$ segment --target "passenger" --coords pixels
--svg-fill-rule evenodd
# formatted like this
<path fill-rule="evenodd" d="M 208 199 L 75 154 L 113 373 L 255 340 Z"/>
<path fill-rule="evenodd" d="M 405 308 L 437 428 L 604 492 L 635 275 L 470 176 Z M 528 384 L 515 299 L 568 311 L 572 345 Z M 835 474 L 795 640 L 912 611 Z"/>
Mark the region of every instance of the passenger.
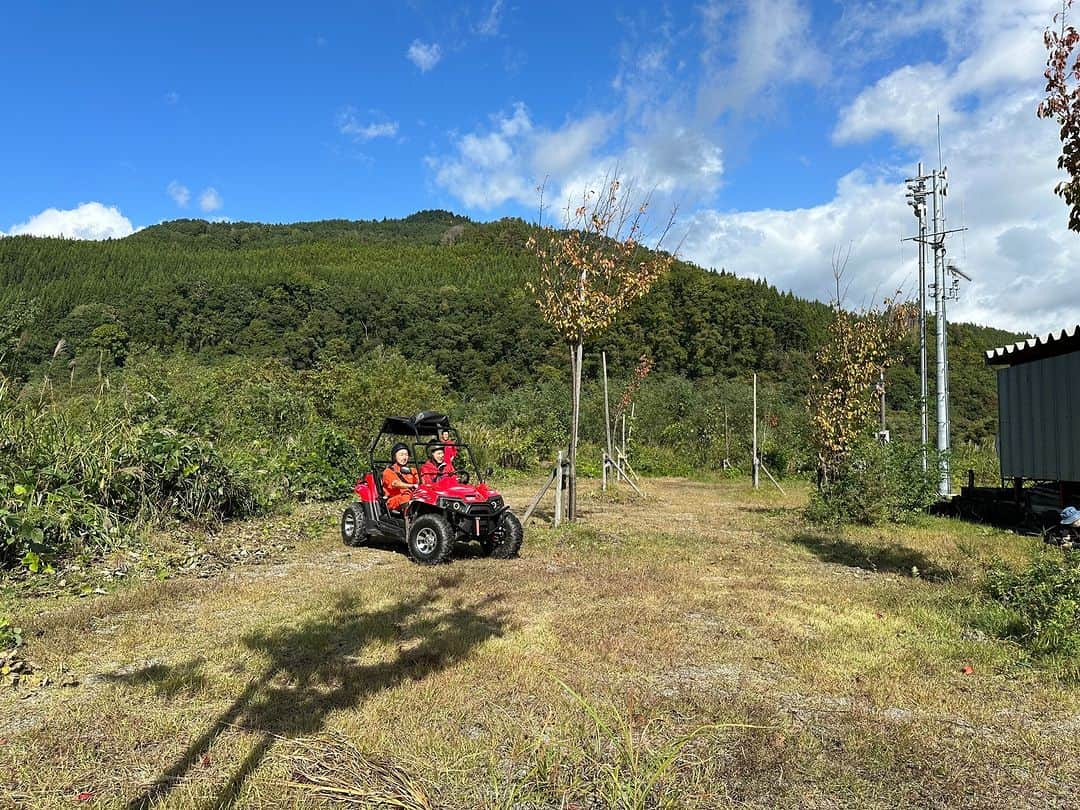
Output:
<path fill-rule="evenodd" d="M 456 476 L 452 465 L 445 458 L 446 451 L 443 445 L 433 440 L 428 443 L 428 459 L 422 466 L 420 470 L 421 483 L 425 485 L 433 485 L 444 479 Z"/>
<path fill-rule="evenodd" d="M 458 449 L 456 444 L 453 440 L 450 433 L 447 429 L 440 430 L 439 439 L 445 449 L 445 463 L 452 465 L 455 457 L 458 453 Z"/>
<path fill-rule="evenodd" d="M 387 507 L 391 510 L 396 510 L 411 499 L 413 492 L 418 485 L 418 475 L 408 466 L 409 456 L 409 448 L 403 443 L 396 443 L 391 450 L 393 463 L 384 469 L 382 477 L 383 490 L 387 498 Z"/>

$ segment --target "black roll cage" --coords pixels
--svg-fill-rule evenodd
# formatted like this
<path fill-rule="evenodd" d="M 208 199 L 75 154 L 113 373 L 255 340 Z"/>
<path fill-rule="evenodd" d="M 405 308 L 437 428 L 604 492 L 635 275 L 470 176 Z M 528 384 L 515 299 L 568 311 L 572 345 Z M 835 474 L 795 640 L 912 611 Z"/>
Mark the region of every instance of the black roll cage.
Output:
<path fill-rule="evenodd" d="M 419 458 L 426 450 L 426 443 L 422 440 L 428 437 L 437 438 L 442 431 L 448 431 L 453 440 L 459 455 L 465 458 L 465 472 L 471 470 L 477 473 L 477 482 L 483 482 L 468 445 L 461 442 L 457 430 L 452 427 L 448 416 L 434 412 L 422 411 L 413 416 L 390 416 L 385 418 L 379 432 L 369 447 L 369 465 L 373 472 L 378 471 L 393 463 L 393 459 L 379 460 L 375 459 L 375 450 L 384 436 L 407 437 L 414 439 L 413 446 L 414 456 L 413 463 L 419 467 Z M 380 475 L 375 475 L 376 485 L 381 494 Z"/>

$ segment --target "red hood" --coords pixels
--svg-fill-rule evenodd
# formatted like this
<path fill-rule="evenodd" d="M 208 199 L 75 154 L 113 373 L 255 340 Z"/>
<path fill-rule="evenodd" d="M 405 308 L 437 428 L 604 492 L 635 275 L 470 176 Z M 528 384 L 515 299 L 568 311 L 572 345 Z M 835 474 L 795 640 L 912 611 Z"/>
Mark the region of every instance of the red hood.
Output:
<path fill-rule="evenodd" d="M 482 502 L 498 496 L 498 492 L 482 482 L 474 486 L 470 484 L 461 484 L 451 477 L 440 481 L 433 485 L 426 485 L 422 489 L 437 496 L 459 499 L 466 502 Z"/>

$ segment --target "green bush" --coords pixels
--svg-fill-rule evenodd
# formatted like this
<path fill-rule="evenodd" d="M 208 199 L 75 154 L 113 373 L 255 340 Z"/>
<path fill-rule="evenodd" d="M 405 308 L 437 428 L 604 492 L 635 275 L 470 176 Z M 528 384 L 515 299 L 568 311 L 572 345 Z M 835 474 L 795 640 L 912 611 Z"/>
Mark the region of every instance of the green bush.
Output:
<path fill-rule="evenodd" d="M 0 402 L 0 565 L 22 564 L 35 571 L 50 557 L 58 554 L 106 551 L 134 527 L 168 518 L 192 521 L 213 521 L 255 512 L 261 507 L 250 482 L 226 463 L 211 440 L 180 431 L 158 421 L 146 422 L 129 410 L 123 397 L 105 395 L 91 402 L 74 399 L 57 404 L 44 401 Z"/>
<path fill-rule="evenodd" d="M 1038 552 L 1027 566 L 1018 570 L 1000 562 L 989 567 L 984 576 L 981 589 L 991 601 L 983 614 L 984 624 L 999 637 L 1014 639 L 1036 658 L 1050 664 L 1072 680 L 1080 679 L 1080 552 L 1060 552 L 1048 550 Z"/>
<path fill-rule="evenodd" d="M 367 461 L 366 457 L 341 431 L 326 423 L 317 423 L 298 435 L 288 437 L 277 453 L 272 468 L 273 483 L 279 487 L 279 494 L 304 500 L 323 500 L 339 498 L 347 494 L 355 483 Z"/>
<path fill-rule="evenodd" d="M 850 452 L 842 468 L 820 486 L 812 495 L 806 514 L 812 522 L 833 525 L 848 523 L 872 525 L 888 522 L 903 522 L 926 510 L 936 499 L 936 461 L 932 459 L 927 471 L 922 470 L 922 452 L 920 446 L 899 442 L 881 444 L 873 440 L 866 440 Z"/>

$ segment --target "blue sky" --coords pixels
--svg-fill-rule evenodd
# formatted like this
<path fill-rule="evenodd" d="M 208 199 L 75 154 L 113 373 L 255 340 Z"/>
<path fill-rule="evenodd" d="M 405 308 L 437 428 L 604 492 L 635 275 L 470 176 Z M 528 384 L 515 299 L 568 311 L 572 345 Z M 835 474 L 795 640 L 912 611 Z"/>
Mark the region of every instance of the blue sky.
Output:
<path fill-rule="evenodd" d="M 898 287 L 914 293 L 914 251 L 899 242 L 915 223 L 903 200 L 903 181 L 918 160 L 936 164 L 935 116 L 942 116 L 945 161 L 951 167 L 950 224 L 970 229 L 949 248 L 975 279 L 954 307 L 955 316 L 1034 332 L 1069 325 L 1080 237 L 1066 231 L 1064 206 L 1049 192 L 1057 178 L 1055 127 L 1034 117 L 1044 59 L 1040 35 L 1059 4 L 1052 0 L 916 0 L 651 3 L 530 3 L 484 0 L 471 3 L 191 3 L 184 5 L 62 2 L 12 3 L 3 11 L 0 75 L 6 76 L 0 144 L 0 233 L 55 233 L 99 239 L 179 216 L 268 221 L 396 217 L 427 208 L 448 208 L 482 220 L 512 215 L 535 219 L 538 183 L 546 177 L 549 198 L 559 200 L 590 186 L 614 166 L 654 192 L 657 212 L 678 204 L 684 257 L 821 299 L 830 295 L 832 254 L 851 247 L 852 304 L 868 303 Z"/>

